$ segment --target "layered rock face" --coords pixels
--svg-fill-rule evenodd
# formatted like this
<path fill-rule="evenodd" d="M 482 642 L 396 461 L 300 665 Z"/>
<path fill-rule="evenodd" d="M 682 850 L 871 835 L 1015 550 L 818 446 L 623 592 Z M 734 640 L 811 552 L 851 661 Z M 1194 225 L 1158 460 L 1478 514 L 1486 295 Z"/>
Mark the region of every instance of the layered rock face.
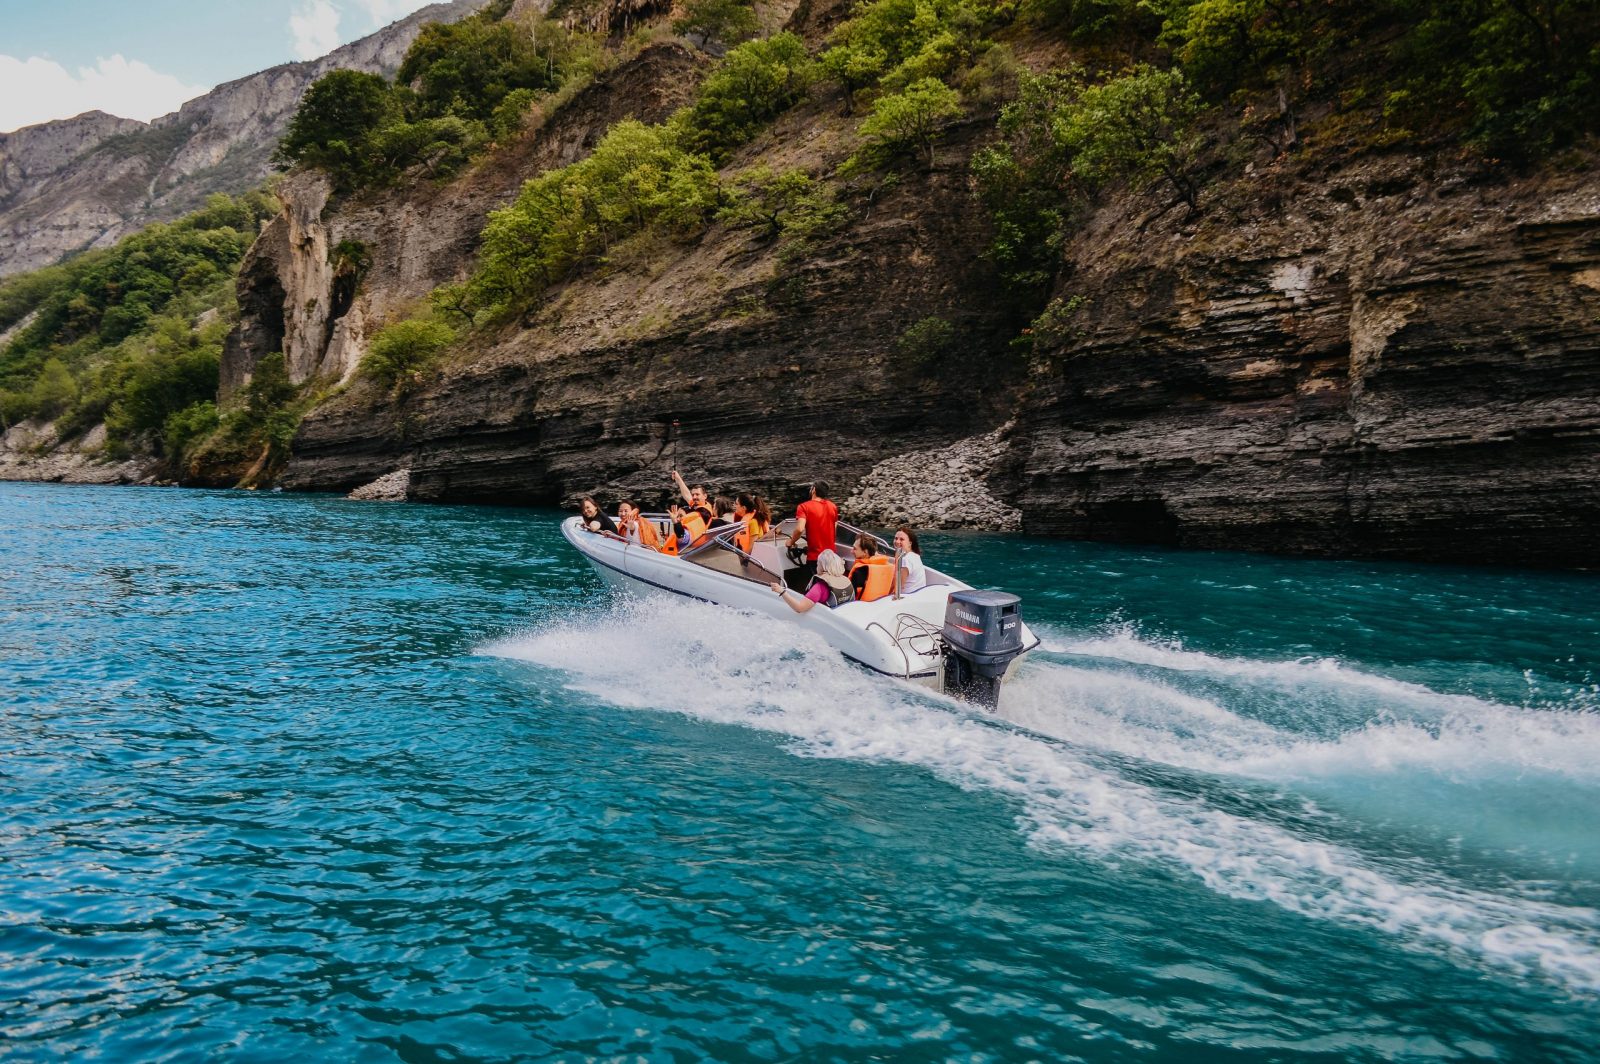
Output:
<path fill-rule="evenodd" d="M 0 277 L 53 263 L 69 252 L 108 245 L 151 222 L 171 220 L 199 206 L 211 192 L 239 193 L 257 185 L 268 173 L 271 154 L 306 89 L 320 76 L 341 67 L 391 75 L 425 23 L 460 19 L 480 7 L 486 0 L 454 0 L 429 6 L 376 33 L 338 49 L 322 59 L 279 66 L 220 86 L 149 125 L 96 112 L 0 135 Z"/>
<path fill-rule="evenodd" d="M 1003 355 L 1017 324 L 980 252 L 989 239 L 985 221 L 973 208 L 965 158 L 983 124 L 953 130 L 939 171 L 913 174 L 858 209 L 850 227 L 795 260 L 756 236 L 715 226 L 689 243 L 644 236 L 620 262 L 549 292 L 542 305 L 411 394 L 393 398 L 362 377 L 304 421 L 282 481 L 286 488 L 346 491 L 393 469 L 408 468 L 410 498 L 506 503 L 552 503 L 589 491 L 655 503 L 665 497 L 671 467 L 725 490 L 754 489 L 788 504 L 813 477 L 851 483 L 888 454 L 934 447 L 991 427 L 1002 418 L 1017 367 Z M 445 190 L 434 199 L 388 202 L 328 219 L 338 239 L 361 239 L 390 273 L 369 275 L 357 305 L 395 307 L 466 267 L 477 230 L 462 226 L 458 192 Z M 677 45 L 662 45 L 614 72 L 531 136 L 520 165 L 498 158 L 491 166 L 511 171 L 502 198 L 540 167 L 574 158 L 626 113 L 658 121 L 687 99 L 706 61 Z M 840 132 L 836 101 L 823 101 L 790 114 L 749 148 L 733 169 L 760 161 L 828 172 L 855 147 Z M 935 313 L 953 324 L 960 351 L 932 364 L 907 355 L 899 343 L 909 326 Z M 670 73 L 678 89 L 641 113 L 640 102 L 658 93 Z M 475 202 L 480 218 L 501 200 L 485 195 Z"/>
<path fill-rule="evenodd" d="M 1347 166 L 1309 181 L 1260 182 L 1270 201 L 1249 203 L 1243 183 L 1195 225 L 1139 228 L 1105 211 L 1070 251 L 1077 266 L 1059 294 L 1089 300 L 1057 325 L 1017 421 L 1008 487 L 1030 531 L 1201 547 L 1562 566 L 1600 565 L 1600 187 L 1591 169 L 1527 180 L 1427 174 L 1419 161 L 1390 159 Z"/>

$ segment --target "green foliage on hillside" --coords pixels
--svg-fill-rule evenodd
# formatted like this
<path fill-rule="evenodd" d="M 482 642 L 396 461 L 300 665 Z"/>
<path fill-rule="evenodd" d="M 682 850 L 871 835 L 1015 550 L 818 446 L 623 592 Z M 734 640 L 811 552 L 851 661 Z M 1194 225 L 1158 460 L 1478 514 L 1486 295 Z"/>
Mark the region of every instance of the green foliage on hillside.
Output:
<path fill-rule="evenodd" d="M 691 0 L 685 5 L 684 14 L 672 24 L 673 31 L 697 40 L 702 44 L 717 43 L 729 45 L 737 44 L 755 36 L 759 29 L 759 23 L 751 0 Z"/>
<path fill-rule="evenodd" d="M 500 22 L 503 5 L 496 5 L 454 24 L 427 24 L 409 49 L 393 85 L 380 76 L 345 70 L 332 71 L 310 86 L 274 156 L 282 166 L 305 165 L 327 171 L 339 192 L 348 193 L 388 184 L 413 167 L 434 178 L 453 174 L 493 140 L 515 133 L 538 95 L 556 91 L 571 80 L 589 77 L 600 61 L 599 45 L 552 22 Z"/>
<path fill-rule="evenodd" d="M 587 159 L 528 181 L 512 205 L 492 213 L 485 229 L 477 268 L 463 289 L 441 292 L 440 302 L 470 319 L 481 313 L 495 314 L 522 303 L 579 268 L 600 263 L 618 241 L 649 227 L 682 234 L 696 232 L 729 202 L 716 172 L 716 164 L 803 96 L 812 78 L 812 64 L 802 41 L 786 33 L 734 47 L 702 85 L 695 101 L 658 127 L 628 119 L 612 127 Z M 819 200 L 790 212 L 795 225 L 814 221 L 823 210 Z"/>
<path fill-rule="evenodd" d="M 373 337 L 360 368 L 363 373 L 388 388 L 397 389 L 412 383 L 456 338 L 454 330 L 443 322 L 425 319 L 406 319 L 387 325 Z"/>
<path fill-rule="evenodd" d="M 857 8 L 852 18 L 838 27 L 830 39 L 830 46 L 819 59 L 824 74 L 843 88 L 847 113 L 851 110 L 860 91 L 880 85 L 895 91 L 927 78 L 946 78 L 986 48 L 983 33 L 1006 19 L 1008 12 L 1003 4 L 987 4 L 980 0 L 873 0 Z"/>
<path fill-rule="evenodd" d="M 694 103 L 678 124 L 685 148 L 701 154 L 720 164 L 733 148 L 741 144 L 800 99 L 814 78 L 813 64 L 802 40 L 790 33 L 782 33 L 764 40 L 749 41 L 729 51 L 718 68 L 706 78 Z"/>
<path fill-rule="evenodd" d="M 154 225 L 106 249 L 88 252 L 66 263 L 9 280 L 0 286 L 0 321 L 10 326 L 34 316 L 0 351 L 0 420 L 7 424 L 31 417 L 57 419 L 68 437 L 104 419 L 114 443 L 159 431 L 170 414 L 215 395 L 221 348 L 233 307 L 233 274 L 263 220 L 276 211 L 276 203 L 263 192 L 237 197 L 213 196 L 203 210 L 169 225 Z"/>
<path fill-rule="evenodd" d="M 871 114 L 861 123 L 860 132 L 878 154 L 888 157 L 915 153 L 925 156 L 926 165 L 931 169 L 935 163 L 935 146 L 945 121 L 962 115 L 959 94 L 935 77 L 927 77 L 913 83 L 900 92 L 883 94 L 874 102 Z"/>

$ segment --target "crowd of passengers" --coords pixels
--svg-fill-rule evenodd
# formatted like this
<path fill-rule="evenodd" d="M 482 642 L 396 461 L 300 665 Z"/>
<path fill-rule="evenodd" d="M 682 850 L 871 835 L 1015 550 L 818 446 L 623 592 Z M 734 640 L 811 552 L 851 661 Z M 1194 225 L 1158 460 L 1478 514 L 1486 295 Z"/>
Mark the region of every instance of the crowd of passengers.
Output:
<path fill-rule="evenodd" d="M 808 498 L 796 507 L 794 526 L 783 544 L 800 563 L 786 572 L 784 582 L 772 582 L 771 587 L 794 611 L 803 613 L 819 605 L 833 608 L 848 603 L 909 594 L 926 587 L 926 573 L 916 533 L 904 525 L 893 534 L 894 557 L 881 554 L 877 540 L 860 534 L 850 549 L 854 557 L 849 565 L 836 548 L 837 506 L 828 498 L 829 486 L 820 480 L 809 486 Z M 583 523 L 590 531 L 618 538 L 644 548 L 675 556 L 706 537 L 729 528 L 739 528 L 732 543 L 748 555 L 756 542 L 770 536 L 775 523 L 769 504 L 757 494 L 710 497 L 703 485 L 688 485 L 676 470 L 672 476 L 678 496 L 670 505 L 671 532 L 663 534 L 632 500 L 620 502 L 615 519 L 605 513 L 591 496 L 584 496 L 580 504 Z"/>

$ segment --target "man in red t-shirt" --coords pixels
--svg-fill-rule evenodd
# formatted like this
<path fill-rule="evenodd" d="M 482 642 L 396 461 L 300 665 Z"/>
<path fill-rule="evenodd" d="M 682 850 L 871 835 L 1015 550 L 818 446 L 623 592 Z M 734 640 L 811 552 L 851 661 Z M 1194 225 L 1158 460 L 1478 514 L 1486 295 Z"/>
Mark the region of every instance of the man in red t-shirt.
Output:
<path fill-rule="evenodd" d="M 832 550 L 836 547 L 835 529 L 838 513 L 836 505 L 827 498 L 829 487 L 826 482 L 818 481 L 810 486 L 809 499 L 796 508 L 796 525 L 788 540 L 790 547 L 802 536 L 806 541 L 806 561 L 802 568 L 801 580 L 806 584 L 815 576 L 817 558 L 825 550 Z"/>

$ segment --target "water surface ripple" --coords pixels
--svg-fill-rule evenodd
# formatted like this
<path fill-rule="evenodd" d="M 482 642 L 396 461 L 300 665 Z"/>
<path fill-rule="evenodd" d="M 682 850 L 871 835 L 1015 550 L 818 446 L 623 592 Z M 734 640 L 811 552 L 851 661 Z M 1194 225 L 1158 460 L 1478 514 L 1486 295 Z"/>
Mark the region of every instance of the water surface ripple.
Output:
<path fill-rule="evenodd" d="M 1047 644 L 1009 689 L 1001 720 L 862 673 L 782 624 L 689 603 L 614 603 L 560 541 L 552 512 L 361 505 L 328 498 L 0 483 L 0 1054 L 3 1058 L 469 1060 L 1596 1060 L 1600 1034 L 1600 583 L 1593 576 L 1275 559 L 978 536 L 927 536 L 929 556 L 980 584 L 1016 589 Z"/>

